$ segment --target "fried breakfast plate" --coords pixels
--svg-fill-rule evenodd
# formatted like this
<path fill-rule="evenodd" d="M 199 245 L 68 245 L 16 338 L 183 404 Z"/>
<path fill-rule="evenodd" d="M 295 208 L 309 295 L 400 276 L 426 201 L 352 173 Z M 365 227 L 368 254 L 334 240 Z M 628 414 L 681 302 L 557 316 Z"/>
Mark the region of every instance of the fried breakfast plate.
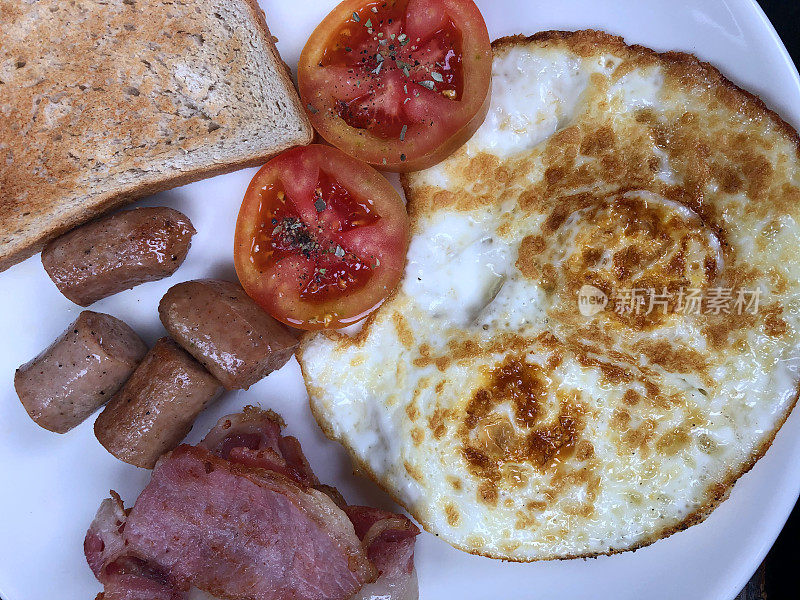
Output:
<path fill-rule="evenodd" d="M 0 274 L 0 391 L 0 597 L 4 600 L 45 600 L 57 593 L 68 598 L 93 598 L 100 590 L 83 556 L 82 541 L 100 500 L 113 488 L 130 502 L 148 482 L 151 472 L 124 464 L 106 452 L 94 438 L 91 419 L 61 437 L 35 426 L 14 394 L 13 371 L 47 345 L 80 311 L 56 290 L 36 256 Z M 632 599 L 687 598 L 728 600 L 734 597 L 763 558 L 779 532 L 800 491 L 800 416 L 794 411 L 762 460 L 735 485 L 730 497 L 705 522 L 637 551 L 587 560 L 549 561 L 525 564 L 509 563 L 460 552 L 427 532 L 418 537 L 416 559 L 421 598 L 471 598 Z M 566 0 L 557 4 L 522 0 L 477 0 L 493 39 L 510 34 L 530 34 L 544 30 L 600 29 L 653 49 L 687 51 L 716 66 L 736 84 L 756 94 L 793 126 L 800 127 L 800 78 L 780 40 L 754 0 L 643 0 L 634 4 L 603 0 Z M 250 169 L 200 182 L 160 194 L 139 204 L 175 207 L 189 216 L 198 231 L 184 265 L 173 277 L 134 288 L 101 301 L 91 308 L 124 319 L 150 344 L 164 334 L 155 312 L 159 300 L 172 284 L 197 278 L 235 279 L 232 242 L 238 208 L 254 170 Z M 397 510 L 385 494 L 365 478 L 354 477 L 345 450 L 325 438 L 312 417 L 298 363 L 293 361 L 246 391 L 229 392 L 199 417 L 188 440 L 197 443 L 219 418 L 250 403 L 279 411 L 288 423 L 288 433 L 300 439 L 312 465 L 350 501 Z M 279 0 L 260 0 L 284 61 L 293 67 L 309 34 L 336 2 L 316 0 L 301 3 Z"/>

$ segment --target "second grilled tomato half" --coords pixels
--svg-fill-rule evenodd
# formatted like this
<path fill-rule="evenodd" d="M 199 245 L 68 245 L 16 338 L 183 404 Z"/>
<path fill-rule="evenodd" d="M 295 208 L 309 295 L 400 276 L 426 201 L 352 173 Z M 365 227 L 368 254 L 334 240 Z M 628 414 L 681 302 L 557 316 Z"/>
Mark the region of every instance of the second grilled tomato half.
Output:
<path fill-rule="evenodd" d="M 311 145 L 290 150 L 272 159 L 258 171 L 248 187 L 237 221 L 235 236 L 235 268 L 245 291 L 272 316 L 294 327 L 308 329 L 345 326 L 366 317 L 396 287 L 404 268 L 409 239 L 408 219 L 403 201 L 389 182 L 371 167 L 329 146 Z"/>
<path fill-rule="evenodd" d="M 386 170 L 403 172 L 425 169 L 444 159 L 470 138 L 484 120 L 490 101 L 492 52 L 486 24 L 473 0 L 387 0 L 383 1 L 345 0 L 327 16 L 310 37 L 300 57 L 298 75 L 300 93 L 315 129 L 329 142 L 352 156 Z"/>

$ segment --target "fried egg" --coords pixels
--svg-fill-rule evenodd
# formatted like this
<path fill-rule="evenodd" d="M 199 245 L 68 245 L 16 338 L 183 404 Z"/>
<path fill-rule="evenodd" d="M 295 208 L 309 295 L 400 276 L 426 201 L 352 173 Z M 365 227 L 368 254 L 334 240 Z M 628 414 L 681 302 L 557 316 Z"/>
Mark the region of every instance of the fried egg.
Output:
<path fill-rule="evenodd" d="M 492 104 L 485 123 L 467 144 L 438 166 L 403 178 L 413 228 L 407 266 L 401 286 L 354 337 L 331 331 L 306 337 L 299 355 L 313 411 L 325 434 L 347 447 L 355 463 L 400 502 L 426 529 L 466 552 L 517 561 L 591 556 L 639 548 L 703 520 L 727 495 L 733 483 L 761 457 L 796 402 L 800 367 L 800 156 L 797 133 L 753 96 L 735 87 L 712 67 L 681 53 L 658 54 L 597 31 L 505 38 L 494 43 Z"/>

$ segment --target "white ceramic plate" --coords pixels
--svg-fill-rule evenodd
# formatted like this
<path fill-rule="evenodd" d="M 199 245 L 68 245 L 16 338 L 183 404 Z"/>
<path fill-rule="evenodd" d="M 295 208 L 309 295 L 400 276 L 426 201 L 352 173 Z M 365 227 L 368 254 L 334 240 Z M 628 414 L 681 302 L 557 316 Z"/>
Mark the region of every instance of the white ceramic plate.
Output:
<path fill-rule="evenodd" d="M 91 420 L 62 437 L 39 428 L 27 416 L 13 391 L 13 370 L 43 349 L 80 311 L 60 294 L 47 277 L 37 255 L 0 275 L 0 562 L 0 595 L 5 600 L 91 599 L 101 589 L 85 563 L 81 541 L 98 505 L 112 487 L 131 505 L 149 478 L 149 471 L 128 466 L 109 455 L 94 438 Z M 702 524 L 637 552 L 596 559 L 514 565 L 461 553 L 426 532 L 418 538 L 416 559 L 422 600 L 450 598 L 471 599 L 675 599 L 732 599 L 767 553 L 796 500 L 800 486 L 800 413 L 794 412 L 765 458 L 735 486 L 731 497 Z M 478 0 L 492 37 L 551 29 L 596 28 L 623 35 L 627 40 L 661 50 L 676 49 L 691 52 L 721 68 L 733 81 L 758 94 L 796 127 L 800 122 L 800 78 L 769 22 L 753 0 Z M 185 265 L 169 280 L 147 284 L 95 304 L 92 308 L 121 317 L 151 342 L 164 333 L 156 314 L 157 301 L 172 284 L 201 277 L 235 278 L 232 262 L 232 237 L 239 204 L 253 169 L 186 186 L 149 199 L 145 204 L 173 206 L 189 215 L 198 230 Z M 322 480 L 338 486 L 351 502 L 392 506 L 371 482 L 354 477 L 343 450 L 323 437 L 310 414 L 298 367 L 295 361 L 245 392 L 230 393 L 198 419 L 189 441 L 197 441 L 219 417 L 250 403 L 272 408 L 282 413 Z M 260 0 L 285 62 L 293 66 L 308 35 L 336 0 Z"/>

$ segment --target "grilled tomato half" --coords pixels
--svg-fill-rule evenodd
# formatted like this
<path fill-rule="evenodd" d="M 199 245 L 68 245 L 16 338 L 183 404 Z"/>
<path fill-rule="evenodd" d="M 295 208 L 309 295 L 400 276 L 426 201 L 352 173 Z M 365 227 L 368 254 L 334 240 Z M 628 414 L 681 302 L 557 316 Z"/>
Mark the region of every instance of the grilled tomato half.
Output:
<path fill-rule="evenodd" d="M 409 240 L 409 225 L 404 203 L 392 185 L 376 170 L 330 146 L 310 145 L 289 150 L 272 159 L 258 171 L 248 187 L 238 218 L 235 235 L 235 265 L 238 276 L 246 292 L 272 316 L 293 327 L 311 329 L 346 326 L 360 320 L 380 304 L 396 286 L 403 272 Z"/>
<path fill-rule="evenodd" d="M 385 170 L 404 172 L 424 169 L 440 162 L 470 138 L 484 120 L 490 101 L 492 52 L 486 25 L 473 0 L 389 0 L 383 1 L 345 0 L 327 16 L 311 35 L 300 57 L 298 75 L 300 93 L 313 125 L 322 137 L 348 154 Z"/>

